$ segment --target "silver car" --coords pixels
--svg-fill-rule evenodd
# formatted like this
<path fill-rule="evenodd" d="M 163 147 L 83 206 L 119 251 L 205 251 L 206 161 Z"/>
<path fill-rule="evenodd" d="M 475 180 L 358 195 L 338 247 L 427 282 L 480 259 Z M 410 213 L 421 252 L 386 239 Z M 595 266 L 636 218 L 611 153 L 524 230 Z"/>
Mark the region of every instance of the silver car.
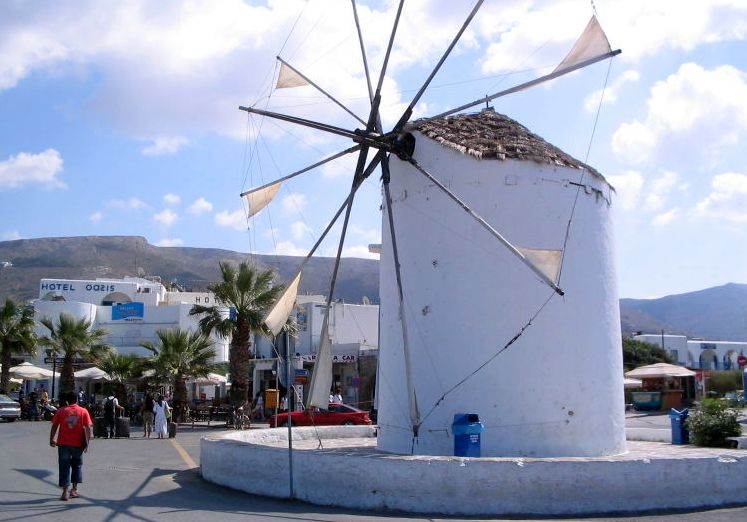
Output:
<path fill-rule="evenodd" d="M 20 404 L 12 399 L 6 395 L 0 395 L 0 418 L 4 419 L 10 422 L 12 422 L 21 417 L 21 411 Z"/>

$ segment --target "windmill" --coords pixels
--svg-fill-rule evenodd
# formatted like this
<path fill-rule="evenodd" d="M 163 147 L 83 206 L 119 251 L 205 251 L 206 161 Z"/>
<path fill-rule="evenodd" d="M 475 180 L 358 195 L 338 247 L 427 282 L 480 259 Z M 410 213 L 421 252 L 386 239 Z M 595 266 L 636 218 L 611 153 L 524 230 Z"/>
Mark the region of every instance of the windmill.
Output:
<path fill-rule="evenodd" d="M 355 0 L 350 0 L 367 81 L 370 109 L 367 118 L 360 118 L 301 71 L 280 57 L 276 88 L 290 88 L 310 85 L 354 117 L 363 127 L 352 129 L 253 107 L 239 107 L 242 111 L 295 124 L 349 139 L 351 146 L 318 162 L 274 181 L 241 194 L 246 200 L 250 218 L 268 205 L 285 181 L 349 154 L 358 154 L 349 192 L 332 219 L 300 265 L 297 273 L 264 321 L 269 329 L 277 335 L 293 309 L 303 268 L 340 217 L 344 217 L 327 299 L 325 316 L 307 406 L 326 407 L 332 378 L 329 314 L 354 199 L 362 183 L 377 169 L 381 171 L 384 217 L 382 227 L 385 232 L 385 250 L 382 255 L 382 286 L 391 282 L 390 316 L 397 322 L 395 335 L 402 355 L 396 361 L 402 370 L 407 422 L 391 427 L 408 435 L 391 435 L 390 449 L 402 451 L 405 437 L 409 440 L 409 453 L 416 453 L 423 437 L 422 429 L 426 420 L 446 399 L 448 394 L 466 381 L 472 374 L 448 390 L 441 390 L 432 401 L 432 391 L 424 391 L 417 385 L 415 375 L 418 364 L 414 359 L 412 323 L 417 325 L 415 315 L 407 303 L 405 275 L 400 251 L 403 245 L 397 239 L 408 226 L 398 222 L 392 190 L 393 172 L 405 176 L 404 166 L 421 177 L 421 182 L 435 188 L 451 206 L 465 212 L 475 224 L 550 292 L 550 296 L 528 322 L 521 321 L 515 328 L 516 333 L 499 352 L 476 370 L 480 370 L 514 343 L 532 323 L 553 297 L 563 297 L 565 293 L 560 281 L 566 246 L 545 248 L 517 243 L 439 178 L 426 158 L 418 156 L 419 144 L 415 135 L 428 135 L 447 142 L 439 127 L 454 115 L 512 93 L 532 87 L 619 54 L 620 50 L 613 50 L 594 15 L 581 36 L 563 60 L 551 73 L 513 87 L 482 97 L 440 114 L 410 122 L 414 109 L 478 12 L 483 0 L 477 2 L 433 69 L 392 128 L 384 130 L 381 117 L 382 89 L 404 4 L 401 0 L 398 5 L 380 73 L 375 85 L 372 81 Z M 586 185 L 575 178 L 571 183 L 577 195 L 580 190 L 603 193 L 602 189 Z M 437 453 L 445 451 L 427 442 L 422 445 L 423 450 Z M 587 166 L 567 161 L 569 168 L 582 169 Z M 382 426 L 383 440 L 388 438 L 386 426 Z M 429 432 L 442 430 L 442 421 Z M 424 399 L 434 403 L 424 410 Z M 389 280 L 383 273 L 388 268 Z M 423 307 L 422 316 L 429 313 Z M 388 342 L 395 343 L 390 334 Z"/>

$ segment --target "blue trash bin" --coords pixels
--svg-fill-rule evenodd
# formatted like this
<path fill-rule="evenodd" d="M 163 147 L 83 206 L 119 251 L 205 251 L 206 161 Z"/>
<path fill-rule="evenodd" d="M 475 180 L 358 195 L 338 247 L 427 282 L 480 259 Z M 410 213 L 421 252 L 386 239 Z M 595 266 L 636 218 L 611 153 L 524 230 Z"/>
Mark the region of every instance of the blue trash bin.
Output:
<path fill-rule="evenodd" d="M 673 408 L 670 410 L 671 432 L 672 444 L 689 444 L 689 433 L 685 426 L 685 422 L 689 414 L 689 410 L 687 408 L 680 411 Z"/>
<path fill-rule="evenodd" d="M 452 426 L 452 430 L 454 437 L 454 456 L 477 457 L 481 457 L 481 444 L 480 440 L 481 434 L 484 430 L 484 425 L 480 422 L 478 414 L 469 413 L 463 414 L 455 414 Z"/>

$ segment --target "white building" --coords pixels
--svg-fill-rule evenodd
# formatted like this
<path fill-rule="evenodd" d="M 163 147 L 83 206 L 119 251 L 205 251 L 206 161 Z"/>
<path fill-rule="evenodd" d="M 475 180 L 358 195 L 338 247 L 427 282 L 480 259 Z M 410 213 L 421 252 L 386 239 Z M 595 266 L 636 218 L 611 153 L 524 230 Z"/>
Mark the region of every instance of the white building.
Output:
<path fill-rule="evenodd" d="M 370 368 L 371 362 L 365 359 L 375 359 L 378 351 L 378 321 L 379 305 L 333 302 L 330 313 L 328 329 L 332 344 L 333 372 L 333 388 L 340 387 L 345 403 L 356 403 L 367 410 L 370 404 L 361 404 L 362 394 L 368 401 L 372 393 L 370 381 L 375 370 Z M 299 295 L 295 313 L 299 336 L 291 340 L 291 351 L 295 356 L 294 367 L 299 370 L 312 371 L 319 348 L 326 298 L 319 295 L 307 296 Z M 269 340 L 255 335 L 255 366 L 253 382 L 254 395 L 262 388 L 275 387 L 277 364 L 275 349 Z"/>
<path fill-rule="evenodd" d="M 150 354 L 139 344 L 144 341 L 158 343 L 157 331 L 178 328 L 188 330 L 198 330 L 198 318 L 188 315 L 194 303 L 206 304 L 216 302 L 210 293 L 170 292 L 156 279 L 126 277 L 122 279 L 77 280 L 71 279 L 41 279 L 39 289 L 39 299 L 33 302 L 37 324 L 36 331 L 39 335 L 49 335 L 48 329 L 38 323 L 44 316 L 56 321 L 63 312 L 78 319 L 85 318 L 96 328 L 101 328 L 109 332 L 103 341 L 112 346 L 120 353 L 144 356 Z M 213 336 L 216 362 L 228 361 L 228 340 Z M 44 355 L 43 350 L 37 357 L 36 364 L 43 364 Z"/>
<path fill-rule="evenodd" d="M 683 335 L 640 334 L 633 337 L 634 339 L 663 347 L 667 352 L 679 365 L 694 369 L 727 370 L 739 370 L 738 357 L 747 355 L 747 342 L 717 341 L 698 339 L 689 339 Z"/>

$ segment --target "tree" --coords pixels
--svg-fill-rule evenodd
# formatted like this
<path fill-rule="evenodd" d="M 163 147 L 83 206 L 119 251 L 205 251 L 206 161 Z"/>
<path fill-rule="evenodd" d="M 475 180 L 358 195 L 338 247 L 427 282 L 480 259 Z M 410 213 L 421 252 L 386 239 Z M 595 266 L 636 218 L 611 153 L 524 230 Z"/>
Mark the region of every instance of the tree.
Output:
<path fill-rule="evenodd" d="M 158 345 L 150 342 L 144 342 L 140 344 L 153 354 L 145 366 L 155 371 L 156 375 L 162 379 L 171 381 L 174 388 L 174 397 L 173 404 L 177 422 L 184 422 L 187 409 L 187 395 L 186 380 L 191 377 L 205 377 L 216 368 L 211 362 L 215 355 L 212 342 L 200 332 L 191 332 L 187 330 L 173 329 L 171 330 L 159 330 L 157 334 L 159 341 Z"/>
<path fill-rule="evenodd" d="M 121 403 L 127 396 L 125 385 L 128 382 L 138 377 L 142 372 L 141 358 L 134 355 L 126 355 L 120 354 L 111 349 L 99 357 L 96 361 L 96 366 L 109 375 L 116 388 L 116 395 Z"/>
<path fill-rule="evenodd" d="M 673 363 L 671 356 L 663 349 L 657 345 L 628 338 L 623 338 L 623 360 L 625 372 L 640 366 L 658 363 L 662 362 L 667 363 Z"/>
<path fill-rule="evenodd" d="M 225 338 L 231 337 L 229 352 L 229 367 L 231 379 L 230 402 L 237 407 L 247 401 L 250 362 L 253 357 L 251 338 L 253 331 L 269 336 L 270 332 L 263 323 L 264 316 L 284 290 L 282 285 L 273 285 L 275 274 L 273 270 L 261 270 L 257 267 L 246 262 L 241 262 L 237 267 L 227 262 L 220 262 L 222 281 L 207 287 L 225 307 L 230 307 L 227 316 L 223 307 L 195 305 L 190 311 L 190 315 L 203 315 L 199 322 L 202 331 L 206 336 L 214 332 Z"/>
<path fill-rule="evenodd" d="M 9 371 L 12 364 L 12 354 L 26 354 L 35 355 L 37 340 L 34 330 L 35 323 L 33 309 L 21 306 L 10 299 L 6 299 L 4 306 L 0 310 L 0 337 L 1 347 L 0 364 L 2 364 L 2 371 L 0 375 L 0 393 L 5 394 L 9 391 L 10 377 Z"/>
<path fill-rule="evenodd" d="M 108 331 L 98 328 L 92 329 L 90 322 L 85 318 L 77 319 L 63 312 L 59 315 L 59 320 L 56 326 L 49 317 L 42 318 L 41 322 L 49 331 L 50 335 L 40 338 L 39 344 L 49 347 L 52 352 L 52 356 L 63 355 L 63 361 L 60 373 L 60 393 L 69 392 L 75 392 L 74 377 L 74 368 L 73 364 L 76 358 L 95 361 L 109 351 L 110 347 L 102 342 Z"/>

